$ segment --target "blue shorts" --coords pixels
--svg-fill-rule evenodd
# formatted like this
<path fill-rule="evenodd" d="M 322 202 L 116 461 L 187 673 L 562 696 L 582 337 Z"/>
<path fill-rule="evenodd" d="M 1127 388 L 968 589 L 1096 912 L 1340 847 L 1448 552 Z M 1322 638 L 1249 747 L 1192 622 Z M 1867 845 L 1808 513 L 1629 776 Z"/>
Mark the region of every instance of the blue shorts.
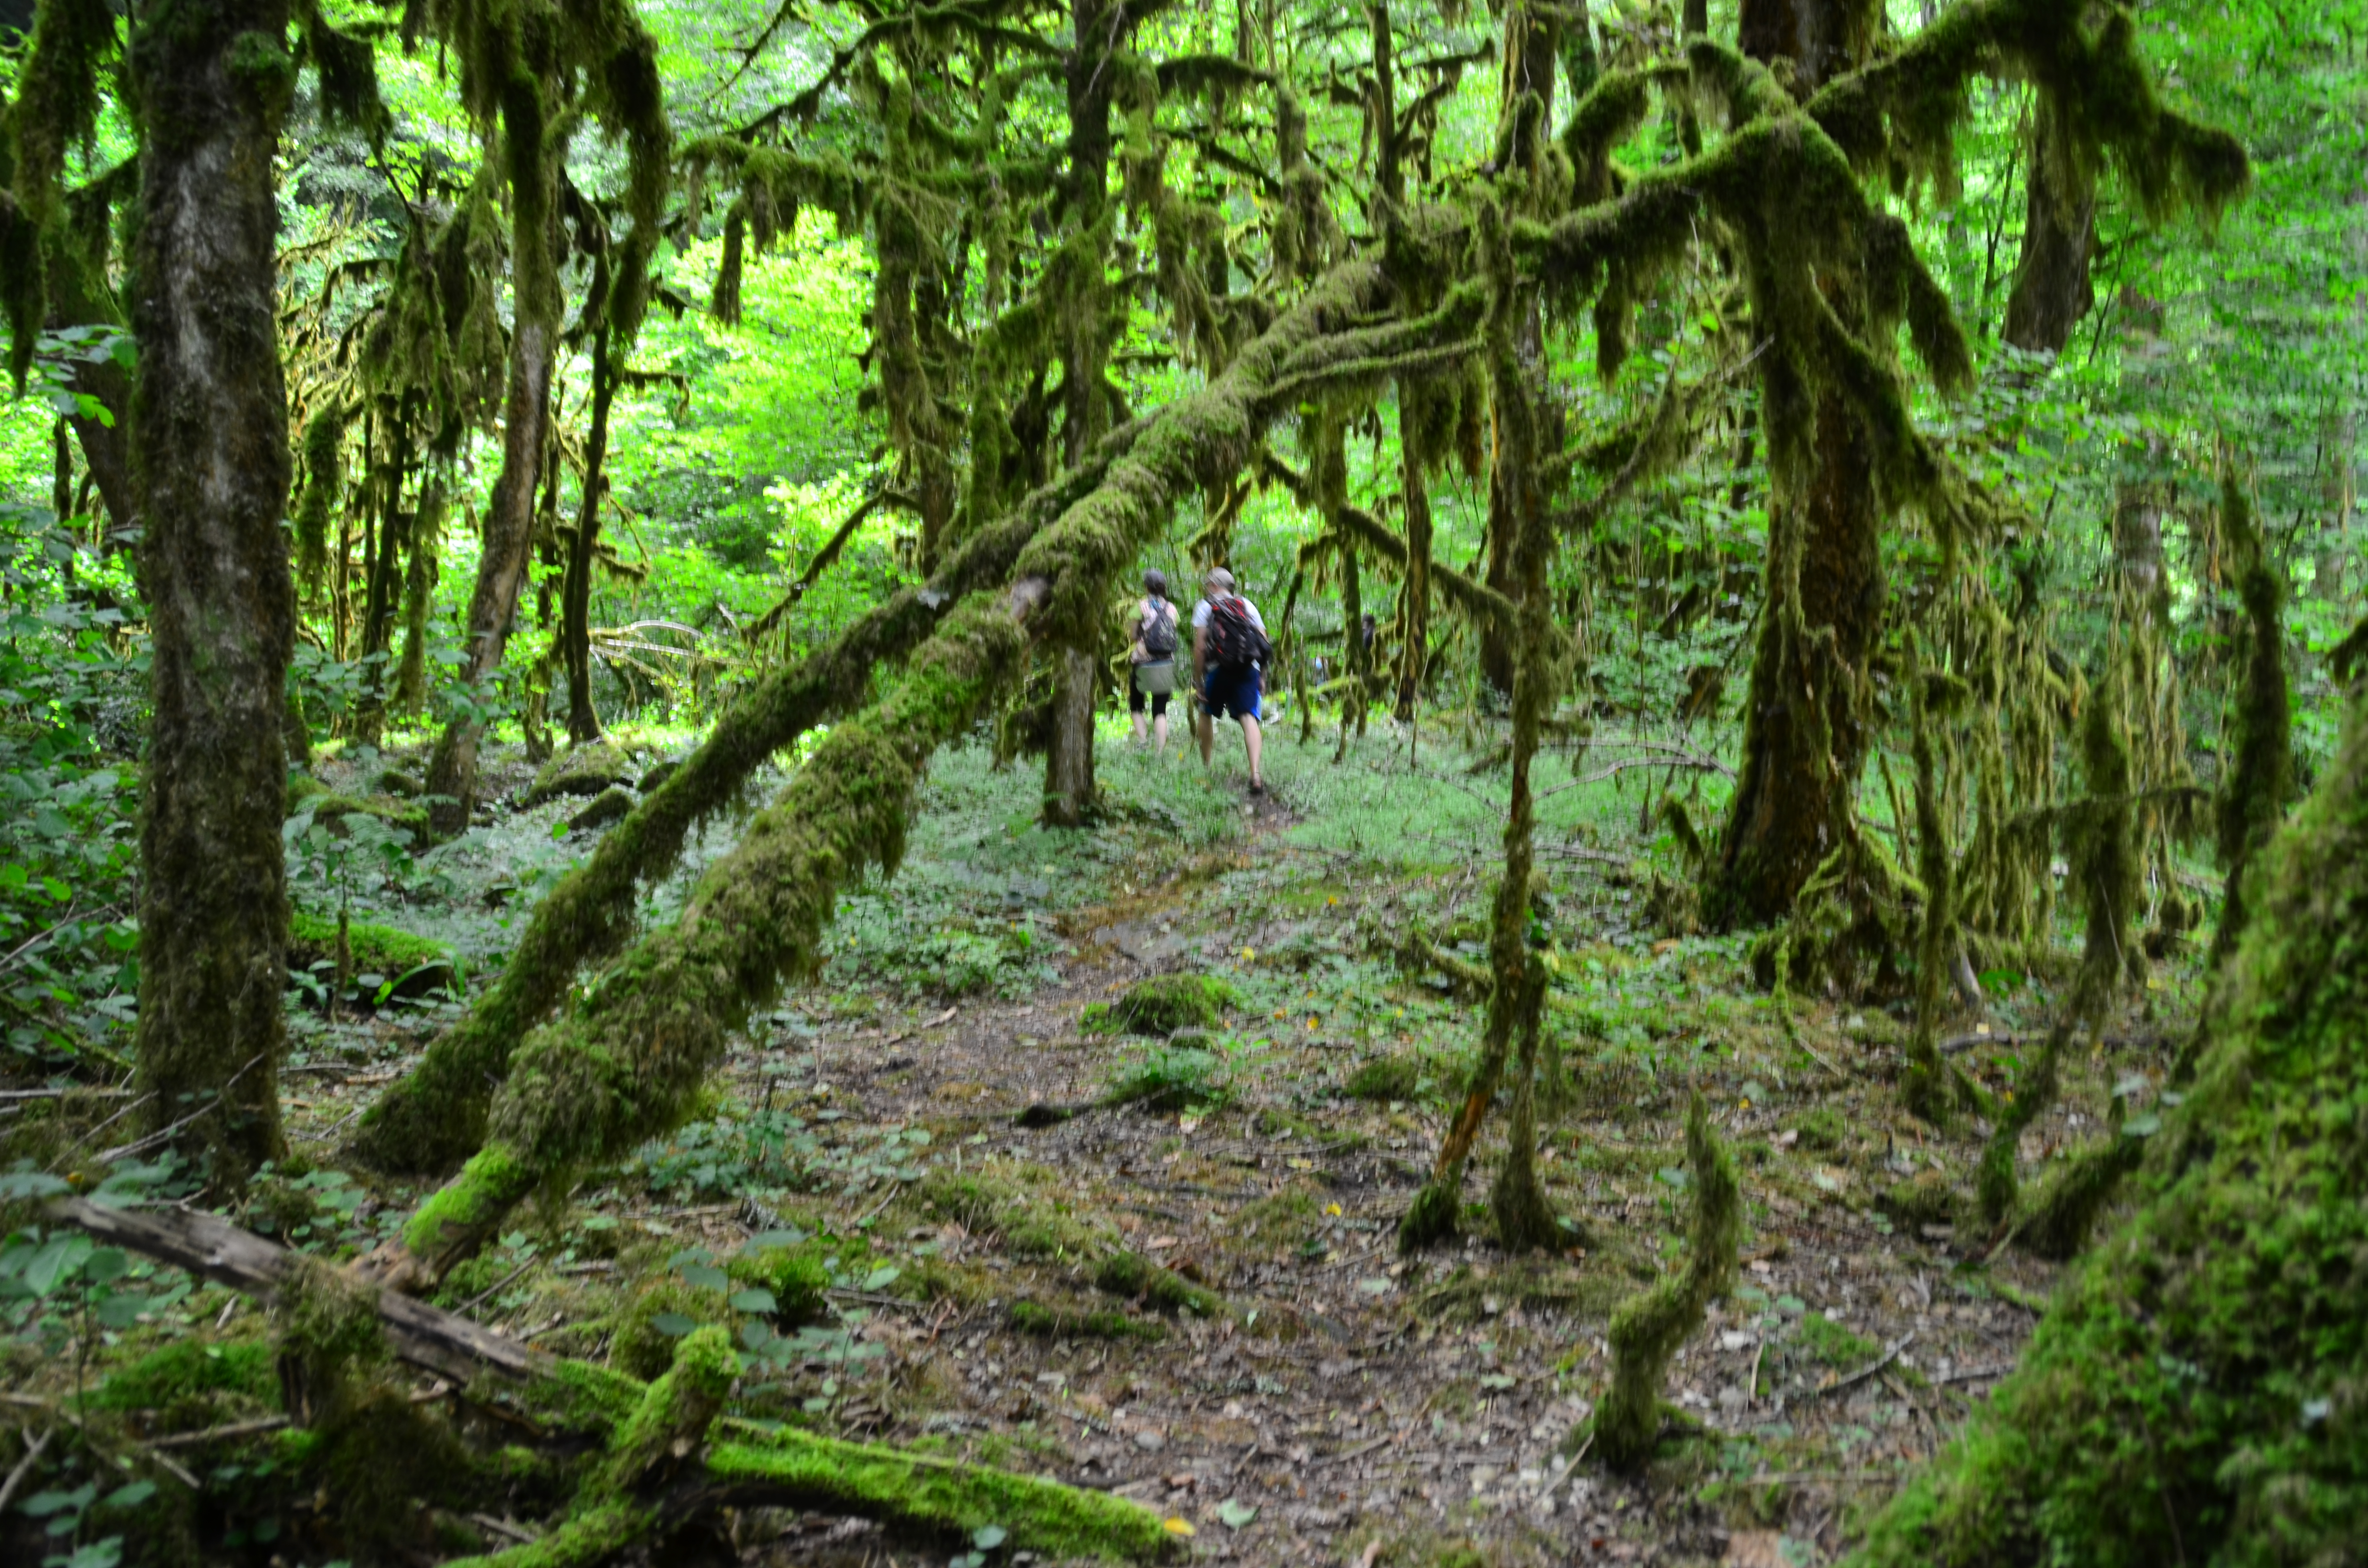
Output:
<path fill-rule="evenodd" d="M 1260 673 L 1257 665 L 1239 667 L 1213 667 L 1205 672 L 1203 691 L 1204 708 L 1213 718 L 1260 719 L 1259 706 L 1261 694 Z"/>

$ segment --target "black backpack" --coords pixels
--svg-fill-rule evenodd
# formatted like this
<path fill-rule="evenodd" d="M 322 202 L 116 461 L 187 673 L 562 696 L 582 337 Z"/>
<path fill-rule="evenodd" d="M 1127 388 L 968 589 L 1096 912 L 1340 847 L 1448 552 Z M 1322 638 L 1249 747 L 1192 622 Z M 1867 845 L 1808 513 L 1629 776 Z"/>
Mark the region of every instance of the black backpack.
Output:
<path fill-rule="evenodd" d="M 1175 605 L 1160 598 L 1154 601 L 1143 618 L 1140 633 L 1140 642 L 1147 659 L 1155 662 L 1172 658 L 1177 649 L 1177 614 Z"/>
<path fill-rule="evenodd" d="M 1239 596 L 1228 596 L 1212 600 L 1211 612 L 1206 627 L 1205 663 L 1210 666 L 1240 668 L 1263 664 L 1270 655 L 1269 642 L 1252 619 L 1247 602 Z"/>

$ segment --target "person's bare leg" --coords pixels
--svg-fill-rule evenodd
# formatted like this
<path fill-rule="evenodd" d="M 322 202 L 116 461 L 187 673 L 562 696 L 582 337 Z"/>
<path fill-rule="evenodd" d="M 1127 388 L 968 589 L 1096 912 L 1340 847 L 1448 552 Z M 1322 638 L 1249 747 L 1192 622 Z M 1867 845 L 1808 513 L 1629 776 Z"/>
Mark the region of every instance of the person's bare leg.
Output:
<path fill-rule="evenodd" d="M 1261 757 L 1262 737 L 1259 721 L 1246 714 L 1239 719 L 1245 739 L 1252 788 L 1257 790 L 1262 789 Z"/>
<path fill-rule="evenodd" d="M 1205 707 L 1196 707 L 1196 729 L 1200 750 L 1205 768 L 1211 764 L 1213 743 L 1213 717 Z"/>
<path fill-rule="evenodd" d="M 1155 739 L 1155 757 L 1163 757 L 1169 729 L 1167 716 L 1162 711 L 1152 722 L 1152 729 Z"/>

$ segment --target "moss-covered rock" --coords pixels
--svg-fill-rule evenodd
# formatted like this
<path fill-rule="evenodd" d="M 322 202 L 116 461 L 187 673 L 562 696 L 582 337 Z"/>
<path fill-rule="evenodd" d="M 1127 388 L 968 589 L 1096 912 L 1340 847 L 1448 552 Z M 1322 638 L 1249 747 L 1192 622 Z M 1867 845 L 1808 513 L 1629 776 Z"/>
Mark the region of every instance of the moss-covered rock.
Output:
<path fill-rule="evenodd" d="M 159 1433 L 199 1429 L 279 1409 L 281 1392 L 275 1348 L 267 1339 L 252 1338 L 211 1343 L 193 1338 L 161 1346 L 107 1377 L 89 1396 L 93 1408 L 117 1412 L 149 1412 L 149 1426 Z"/>
<path fill-rule="evenodd" d="M 1162 975 L 1139 983 L 1113 1004 L 1089 1006 L 1081 1023 L 1088 1031 L 1111 1034 L 1170 1035 L 1181 1029 L 1212 1028 L 1220 1023 L 1225 1009 L 1238 1005 L 1238 996 L 1230 985 L 1212 978 L 1189 975 Z"/>
<path fill-rule="evenodd" d="M 810 1242 L 797 1246 L 764 1248 L 728 1258 L 723 1267 L 736 1285 L 768 1290 L 776 1302 L 771 1317 L 791 1325 L 814 1322 L 822 1316 L 830 1278 L 824 1247 Z"/>
<path fill-rule="evenodd" d="M 381 924 L 348 920 L 346 937 L 354 977 L 378 976 L 377 984 L 393 984 L 390 997 L 416 997 L 455 987 L 464 976 L 456 949 L 446 943 Z M 337 919 L 297 911 L 290 917 L 288 963 L 291 971 L 302 971 L 320 963 L 331 967 L 318 971 L 325 978 L 333 974 L 336 958 Z M 365 1001 L 371 1001 L 372 983 L 364 979 Z"/>
<path fill-rule="evenodd" d="M 624 784 L 634 776 L 631 759 L 612 744 L 603 741 L 572 747 L 555 756 L 541 768 L 523 798 L 523 804 L 530 809 L 563 796 L 597 796 L 614 786 Z"/>

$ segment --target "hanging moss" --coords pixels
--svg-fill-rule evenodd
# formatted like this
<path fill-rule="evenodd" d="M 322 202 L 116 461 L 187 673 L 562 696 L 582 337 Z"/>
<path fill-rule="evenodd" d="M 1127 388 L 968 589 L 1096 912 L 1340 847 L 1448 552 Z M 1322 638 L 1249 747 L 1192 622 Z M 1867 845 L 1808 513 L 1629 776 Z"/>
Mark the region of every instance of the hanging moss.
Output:
<path fill-rule="evenodd" d="M 1660 1394 L 1669 1358 L 1699 1328 L 1709 1303 L 1732 1287 L 1743 1221 L 1739 1190 L 1731 1156 L 1712 1132 L 1706 1104 L 1699 1094 L 1691 1097 L 1685 1130 L 1692 1210 L 1685 1267 L 1645 1293 L 1630 1299 L 1614 1312 L 1608 1333 L 1613 1358 L 1611 1381 L 1593 1418 L 1594 1451 L 1613 1469 L 1636 1469 L 1650 1458 L 1658 1440 L 1665 1409 Z"/>
<path fill-rule="evenodd" d="M 2368 1140 L 2356 1022 L 2368 1004 L 2368 725 L 2356 701 L 2317 791 L 2260 854 L 2253 912 L 2209 1006 L 2194 1083 L 2181 1104 L 2166 1110 L 2138 1177 L 2136 1214 L 2073 1267 L 2012 1373 L 1975 1413 L 1967 1430 L 1875 1519 L 1858 1561 L 1879 1568 L 2027 1562 L 2102 1563 L 2338 1562 L 2354 1549 L 2368 1506 L 2357 1391 L 2368 1378 L 2368 1276 L 2350 1262 L 2368 1249 Z"/>
<path fill-rule="evenodd" d="M 317 593 L 325 584 L 329 522 L 342 496 L 344 447 L 350 405 L 334 398 L 314 412 L 304 429 L 302 468 L 303 485 L 294 522 L 297 571 L 303 584 Z"/>
<path fill-rule="evenodd" d="M 1938 1126 L 1945 1120 L 1951 1099 L 1946 1072 L 1937 1043 L 1944 994 L 1944 974 L 1954 950 L 1954 866 L 1939 795 L 1934 730 L 1963 687 L 1941 673 L 1910 668 L 1918 873 L 1925 897 L 1918 944 L 1917 1013 L 1901 1085 L 1902 1102 L 1917 1116 Z"/>
<path fill-rule="evenodd" d="M 2082 899 L 2085 919 L 2084 956 L 2069 998 L 2050 1028 L 2032 1068 L 2020 1078 L 1984 1153 L 1976 1187 L 1984 1215 L 1992 1223 L 2003 1222 L 2014 1210 L 2018 1194 L 2017 1165 L 2021 1137 L 2055 1101 L 2061 1053 L 2080 1028 L 2098 1029 L 2123 978 L 2143 979 L 2143 955 L 2131 939 L 2132 916 L 2140 889 L 2140 862 L 2131 834 L 2133 801 L 2120 650 L 2116 649 L 2100 690 L 2083 715 L 2081 736 L 2087 797 L 2065 814 L 2065 846 L 2070 882 Z"/>

